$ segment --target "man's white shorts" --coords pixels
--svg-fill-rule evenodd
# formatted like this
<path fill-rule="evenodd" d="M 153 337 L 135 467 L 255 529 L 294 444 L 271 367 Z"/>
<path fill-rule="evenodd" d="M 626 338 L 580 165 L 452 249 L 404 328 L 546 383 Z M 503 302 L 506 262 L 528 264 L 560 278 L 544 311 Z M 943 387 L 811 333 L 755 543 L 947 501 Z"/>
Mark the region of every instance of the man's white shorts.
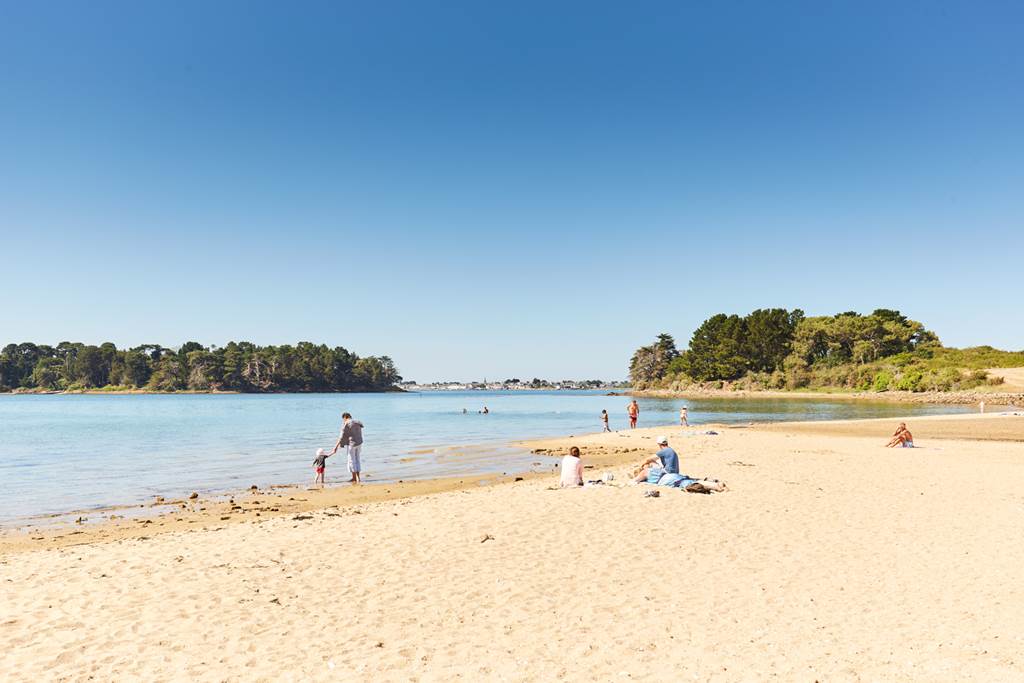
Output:
<path fill-rule="evenodd" d="M 347 446 L 347 466 L 350 473 L 356 473 L 361 472 L 360 456 L 361 450 L 361 445 L 350 445 Z"/>

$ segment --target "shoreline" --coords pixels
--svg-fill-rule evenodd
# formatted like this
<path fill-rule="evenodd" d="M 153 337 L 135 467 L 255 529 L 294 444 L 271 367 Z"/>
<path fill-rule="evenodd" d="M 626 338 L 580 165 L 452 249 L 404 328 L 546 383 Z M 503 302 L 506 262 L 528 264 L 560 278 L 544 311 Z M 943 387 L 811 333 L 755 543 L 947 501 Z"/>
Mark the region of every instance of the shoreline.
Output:
<path fill-rule="evenodd" d="M 971 391 L 925 392 L 893 391 L 878 392 L 837 390 L 833 391 L 815 390 L 804 391 L 694 388 L 685 390 L 651 389 L 639 390 L 600 388 L 594 390 L 543 388 L 506 390 L 466 389 L 459 391 L 520 393 L 527 392 L 558 392 L 562 393 L 601 392 L 606 396 L 629 396 L 641 398 L 687 399 L 692 400 L 712 399 L 826 400 L 949 405 L 976 405 L 983 401 L 991 409 L 1024 407 L 1024 392 Z M 300 395 L 329 394 L 452 393 L 442 389 L 411 390 L 396 388 L 379 391 L 321 391 L 317 392 L 273 391 L 247 392 L 235 390 L 186 390 L 162 391 L 143 389 L 94 389 L 72 390 L 18 389 L 0 392 L 0 396 L 150 395 Z"/>
<path fill-rule="evenodd" d="M 574 445 L 585 449 L 585 470 L 620 467 L 656 450 L 653 439 L 663 434 L 686 437 L 702 437 L 706 431 L 725 433 L 736 430 L 784 433 L 859 434 L 876 433 L 878 439 L 887 436 L 894 421 L 903 420 L 926 425 L 924 435 L 933 438 L 1011 442 L 1024 441 L 1024 432 L 998 433 L 989 439 L 967 426 L 983 421 L 1000 420 L 1012 415 L 1005 413 L 963 413 L 921 416 L 838 420 L 765 422 L 742 424 L 708 423 L 682 428 L 676 423 L 614 431 L 524 439 L 507 443 L 537 456 L 542 469 L 462 476 L 365 483 L 355 487 L 341 481 L 318 489 L 303 483 L 287 483 L 166 498 L 158 495 L 149 503 L 130 503 L 30 516 L 0 525 L 0 557 L 12 553 L 151 537 L 156 534 L 195 530 L 219 529 L 239 523 L 257 523 L 291 515 L 299 520 L 309 513 L 339 510 L 454 491 L 505 485 L 557 476 L 557 461 Z M 946 425 L 939 432 L 927 427 L 928 423 Z"/>
<path fill-rule="evenodd" d="M 1024 407 L 1024 392 L 992 392 L 970 391 L 926 392 L 893 391 L 879 392 L 839 391 L 834 392 L 824 391 L 749 390 L 745 389 L 691 389 L 682 391 L 651 389 L 624 392 L 620 395 L 648 398 L 688 399 L 692 400 L 737 398 L 746 399 L 819 400 L 842 400 L 872 402 L 940 404 L 949 405 L 976 405 L 984 401 L 987 408 Z"/>
<path fill-rule="evenodd" d="M 203 495 L 167 498 L 158 497 L 151 503 L 118 505 L 35 516 L 21 520 L 16 525 L 0 527 L 0 557 L 11 554 L 134 539 L 144 539 L 173 532 L 216 530 L 242 523 L 260 523 L 290 515 L 302 519 L 307 513 L 355 509 L 368 504 L 387 502 L 451 491 L 464 490 L 550 476 L 550 472 L 521 472 L 497 475 L 490 474 L 355 485 L 342 484 L 329 485 L 321 489 L 302 484 L 283 484 Z M 79 523 L 72 519 L 76 515 L 83 520 Z M 37 525 L 25 524 L 30 521 L 40 521 Z"/>
<path fill-rule="evenodd" d="M 16 396 L 59 395 L 63 396 L 82 395 L 300 395 L 323 394 L 346 394 L 365 393 L 376 394 L 399 393 L 414 393 L 397 387 L 392 389 L 373 391 L 248 391 L 230 390 L 198 390 L 188 389 L 169 391 L 142 389 L 104 389 L 100 388 L 92 389 L 68 390 L 25 389 L 21 388 L 8 391 L 0 392 L 0 396 Z"/>
<path fill-rule="evenodd" d="M 105 389 L 101 388 L 70 390 L 61 390 L 30 388 L 17 388 L 0 392 L 0 396 L 73 395 L 301 395 L 324 394 L 344 394 L 433 393 L 439 394 L 469 392 L 488 393 L 507 393 L 511 394 L 537 392 L 579 393 L 588 392 L 609 392 L 603 395 L 626 395 L 625 393 L 617 394 L 612 387 L 600 387 L 591 389 L 550 387 L 507 389 L 487 389 L 469 388 L 456 390 L 442 389 L 406 389 L 399 386 L 384 390 L 370 391 L 365 390 L 353 391 L 267 391 L 210 390 L 187 389 L 168 391 L 144 389 Z"/>

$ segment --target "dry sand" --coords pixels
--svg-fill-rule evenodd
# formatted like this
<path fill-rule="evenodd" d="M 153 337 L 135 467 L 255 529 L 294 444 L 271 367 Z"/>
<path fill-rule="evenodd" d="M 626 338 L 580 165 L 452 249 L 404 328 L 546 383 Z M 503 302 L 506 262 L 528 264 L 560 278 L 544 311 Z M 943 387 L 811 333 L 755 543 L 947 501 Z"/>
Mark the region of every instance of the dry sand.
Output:
<path fill-rule="evenodd" d="M 622 479 L 623 461 L 649 453 L 655 433 L 667 433 L 682 456 L 684 472 L 725 479 L 732 490 L 708 496 L 663 489 L 658 499 L 642 497 L 647 486 L 550 490 L 553 477 L 277 516 L 212 527 L 155 531 L 147 539 L 112 536 L 83 545 L 35 549 L 8 545 L 0 560 L 0 680 L 286 681 L 611 680 L 812 680 L 1024 681 L 1024 533 L 1024 417 L 909 419 L 920 449 L 881 448 L 878 422 L 851 423 L 830 434 L 824 425 L 715 430 L 720 434 L 682 436 L 678 426 L 536 443 L 538 449 L 580 445 L 591 464 L 602 463 Z M 1014 441 L 961 440 L 995 431 Z"/>
<path fill-rule="evenodd" d="M 1007 419 L 1006 415 L 971 414 L 905 418 L 915 440 L 921 444 L 934 440 L 954 439 L 959 440 L 1024 441 L 1024 419 Z M 758 426 L 759 430 L 788 433 L 815 434 L 830 436 L 866 436 L 887 443 L 900 420 L 886 418 L 870 420 L 849 420 L 794 423 L 778 423 Z M 1018 417 L 1024 417 L 1024 410 L 1017 410 Z"/>
<path fill-rule="evenodd" d="M 1001 377 L 1005 382 L 1001 385 L 996 385 L 1000 391 L 1013 392 L 1020 392 L 1024 391 L 1024 368 L 991 368 L 986 371 L 992 377 Z"/>

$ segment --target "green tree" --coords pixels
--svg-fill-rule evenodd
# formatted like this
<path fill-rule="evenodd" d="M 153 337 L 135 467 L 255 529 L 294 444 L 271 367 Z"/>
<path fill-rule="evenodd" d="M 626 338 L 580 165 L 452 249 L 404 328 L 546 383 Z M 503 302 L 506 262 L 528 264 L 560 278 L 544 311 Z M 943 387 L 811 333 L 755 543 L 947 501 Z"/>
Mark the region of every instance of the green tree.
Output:
<path fill-rule="evenodd" d="M 717 314 L 706 320 L 694 333 L 685 357 L 685 373 L 699 381 L 737 379 L 745 373 L 748 364 L 744 352 L 746 345 L 746 325 L 744 319 L 736 315 Z"/>
<path fill-rule="evenodd" d="M 184 371 L 188 377 L 189 373 L 189 354 L 195 351 L 201 351 L 206 349 L 202 345 L 197 342 L 191 341 L 187 341 L 179 347 L 176 353 L 184 367 Z"/>
<path fill-rule="evenodd" d="M 80 343 L 75 343 L 67 341 L 62 341 L 57 346 L 55 350 L 55 355 L 62 360 L 64 367 L 64 377 L 71 377 L 73 373 L 74 363 L 80 350 L 84 345 Z"/>
<path fill-rule="evenodd" d="M 353 389 L 354 375 L 354 368 L 357 356 L 342 347 L 335 347 L 332 351 L 332 365 L 330 381 L 331 389 L 335 391 L 345 391 Z"/>
<path fill-rule="evenodd" d="M 226 347 L 206 349 L 196 342 L 185 342 L 177 353 L 159 345 L 149 343 L 123 352 L 110 342 L 97 346 L 62 341 L 56 348 L 28 343 L 7 345 L 0 352 L 0 389 L 65 386 L 75 383 L 89 388 L 114 384 L 168 391 L 183 389 L 235 389 L 243 391 L 389 391 L 401 378 L 390 357 L 374 356 L 363 359 L 341 347 L 332 348 L 307 342 L 290 345 L 260 347 L 245 341 L 229 343 Z M 675 349 L 669 338 L 660 340 L 662 347 Z"/>
<path fill-rule="evenodd" d="M 223 351 L 222 368 L 223 386 L 227 389 L 238 389 L 242 388 L 242 371 L 245 360 L 242 352 L 239 346 L 233 340 L 226 345 Z"/>
<path fill-rule="evenodd" d="M 186 367 L 180 358 L 172 352 L 161 353 L 161 358 L 156 364 L 146 387 L 156 391 L 174 391 L 185 389 L 187 385 Z"/>
<path fill-rule="evenodd" d="M 138 388 L 145 386 L 148 382 L 152 373 L 149 356 L 141 352 L 132 350 L 125 352 L 122 363 L 123 367 L 121 383 L 129 385 Z"/>
<path fill-rule="evenodd" d="M 54 357 L 40 358 L 35 367 L 31 377 L 32 383 L 35 387 L 54 390 L 61 389 L 66 385 L 66 381 L 64 373 L 64 364 L 61 359 Z"/>
<path fill-rule="evenodd" d="M 190 351 L 185 361 L 187 379 L 186 384 L 188 389 L 202 391 L 219 388 L 221 381 L 220 359 L 215 353 L 202 349 Z"/>
<path fill-rule="evenodd" d="M 775 308 L 755 310 L 745 317 L 746 335 L 742 354 L 745 358 L 747 366 L 753 370 L 761 372 L 771 372 L 782 368 L 785 357 L 789 355 L 797 321 L 802 318 L 802 311 L 789 312 L 785 309 Z"/>
<path fill-rule="evenodd" d="M 402 379 L 395 370 L 392 360 L 388 357 L 369 357 L 360 359 L 355 363 L 354 372 L 357 385 L 361 390 L 376 391 L 389 389 Z"/>
<path fill-rule="evenodd" d="M 107 364 L 106 355 L 99 347 L 89 345 L 82 348 L 74 361 L 72 381 L 92 388 L 105 386 L 108 382 L 109 368 Z"/>
<path fill-rule="evenodd" d="M 4 365 L 4 375 L 3 384 L 11 388 L 20 387 L 32 387 L 31 375 L 39 359 L 47 356 L 46 348 L 29 342 L 19 344 L 10 344 L 4 347 L 2 354 L 5 360 Z"/>
<path fill-rule="evenodd" d="M 679 355 L 673 337 L 665 332 L 659 335 L 651 346 L 642 347 L 635 352 L 630 362 L 629 373 L 632 385 L 640 389 L 654 385 L 666 375 L 671 364 Z"/>

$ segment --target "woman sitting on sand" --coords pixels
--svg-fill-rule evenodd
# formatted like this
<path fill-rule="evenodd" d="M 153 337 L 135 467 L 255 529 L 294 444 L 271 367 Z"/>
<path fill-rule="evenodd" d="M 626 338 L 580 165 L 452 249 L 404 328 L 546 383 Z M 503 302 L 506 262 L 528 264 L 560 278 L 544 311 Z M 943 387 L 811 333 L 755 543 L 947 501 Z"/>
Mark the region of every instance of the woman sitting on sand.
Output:
<path fill-rule="evenodd" d="M 561 464 L 561 473 L 560 486 L 563 488 L 569 488 L 578 487 L 583 485 L 583 465 L 581 459 L 581 453 L 578 447 L 574 446 L 570 448 L 570 454 L 564 457 Z"/>
<path fill-rule="evenodd" d="M 912 435 L 907 428 L 905 423 L 901 422 L 889 443 L 886 444 L 886 447 L 892 447 L 901 446 L 905 448 L 913 448 L 914 446 Z"/>

